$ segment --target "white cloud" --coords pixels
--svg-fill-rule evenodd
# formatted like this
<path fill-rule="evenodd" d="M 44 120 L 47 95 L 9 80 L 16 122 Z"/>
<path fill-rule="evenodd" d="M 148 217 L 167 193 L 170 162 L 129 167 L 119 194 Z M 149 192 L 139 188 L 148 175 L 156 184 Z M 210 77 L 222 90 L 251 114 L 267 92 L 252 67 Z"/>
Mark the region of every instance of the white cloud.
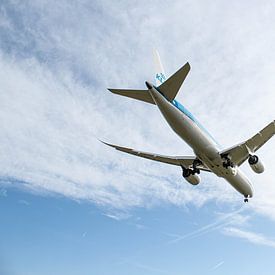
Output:
<path fill-rule="evenodd" d="M 271 239 L 259 233 L 252 232 L 232 227 L 228 227 L 230 228 L 225 228 L 223 231 L 224 234 L 231 236 L 240 238 L 245 240 L 254 244 L 267 246 L 275 248 L 275 239 Z"/>
<path fill-rule="evenodd" d="M 131 215 L 127 213 L 123 212 L 114 212 L 113 210 L 113 212 L 102 214 L 105 216 L 109 218 L 113 219 L 117 221 L 122 221 L 120 220 L 128 219 Z"/>
<path fill-rule="evenodd" d="M 68 1 L 53 2 L 49 1 L 30 2 L 10 1 L 9 9 L 1 8 L 2 19 L 10 24 L 1 24 L 1 41 L 0 72 L 0 179 L 12 179 L 32 191 L 63 195 L 77 200 L 84 199 L 105 207 L 127 208 L 138 206 L 148 206 L 165 202 L 180 205 L 192 204 L 200 206 L 209 201 L 237 203 L 241 200 L 240 196 L 223 180 L 207 174 L 202 175 L 203 183 L 199 187 L 188 186 L 181 177 L 179 169 L 125 155 L 105 147 L 97 141 L 96 137 L 145 150 L 167 154 L 188 154 L 192 151 L 170 131 L 156 108 L 142 103 L 115 96 L 106 91 L 106 87 L 144 87 L 144 79 L 151 79 L 153 67 L 150 56 L 152 47 L 157 47 L 162 55 L 166 71 L 172 73 L 187 60 L 191 62 L 192 69 L 178 97 L 226 147 L 249 137 L 274 118 L 274 66 L 271 61 L 274 57 L 273 4 L 253 5 L 242 7 L 242 2 L 231 6 L 225 0 L 214 6 L 194 1 L 168 3 L 164 2 L 145 2 L 139 5 L 124 1 L 111 5 L 108 1 L 94 2 L 92 6 L 88 1 L 82 1 L 78 4 Z M 255 184 L 255 197 L 251 200 L 249 208 L 275 219 L 273 211 L 274 206 L 275 186 L 271 184 L 272 176 L 274 139 L 268 143 L 259 153 L 267 165 L 267 173 L 256 177 L 245 165 L 245 169 Z M 156 3 L 162 7 L 155 17 Z M 13 10 L 15 14 L 10 14 L 7 10 Z"/>
<path fill-rule="evenodd" d="M 106 131 L 115 132 L 122 127 L 121 120 L 111 117 L 103 111 L 105 103 L 96 102 L 97 98 L 93 98 L 86 88 L 75 82 L 64 83 L 65 79 L 58 79 L 46 69 L 34 61 L 12 64 L 3 57 L 0 64 L 1 70 L 1 85 L 6 91 L 0 94 L 1 100 L 0 120 L 2 127 L 0 138 L 2 143 L 0 160 L 1 166 L 0 170 L 2 178 L 12 178 L 16 181 L 24 182 L 26 187 L 32 190 L 48 191 L 71 197 L 75 199 L 84 199 L 92 201 L 100 205 L 108 205 L 118 208 L 130 206 L 138 206 L 155 203 L 159 200 L 180 204 L 191 202 L 196 194 L 198 204 L 202 203 L 207 200 L 207 196 L 202 196 L 198 189 L 194 189 L 188 185 L 174 184 L 170 182 L 178 178 L 182 182 L 181 178 L 173 175 L 177 169 L 168 166 L 164 179 L 159 172 L 161 166 L 145 161 L 140 161 L 137 166 L 136 159 L 119 154 L 99 143 L 94 134 L 96 132 L 101 136 Z M 145 137 L 138 133 L 141 128 L 131 131 L 145 143 Z M 71 94 L 67 87 L 76 92 Z"/>
<path fill-rule="evenodd" d="M 225 262 L 224 261 L 220 261 L 220 262 L 214 265 L 211 269 L 211 270 L 215 270 L 221 267 Z"/>

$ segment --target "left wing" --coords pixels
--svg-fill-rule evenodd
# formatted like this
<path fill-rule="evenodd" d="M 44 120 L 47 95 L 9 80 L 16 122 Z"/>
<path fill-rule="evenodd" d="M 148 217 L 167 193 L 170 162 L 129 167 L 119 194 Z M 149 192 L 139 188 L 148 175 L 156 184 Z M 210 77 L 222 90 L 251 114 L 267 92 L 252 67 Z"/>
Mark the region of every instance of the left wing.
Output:
<path fill-rule="evenodd" d="M 270 123 L 264 128 L 259 132 L 249 139 L 244 142 L 234 146 L 228 149 L 221 152 L 219 153 L 223 156 L 228 156 L 233 163 L 239 166 L 246 160 L 247 160 L 250 154 L 255 152 L 265 144 L 275 133 L 275 121 L 273 121 Z"/>
<path fill-rule="evenodd" d="M 125 147 L 123 147 L 111 144 L 101 141 L 103 143 L 116 149 L 117 150 L 130 154 L 145 158 L 152 160 L 161 162 L 173 165 L 182 166 L 186 168 L 191 168 L 196 157 L 194 156 L 166 156 L 155 154 L 145 152 L 137 151 L 133 149 Z M 211 170 L 207 167 L 202 164 L 203 165 L 198 165 L 197 168 L 201 170 L 211 172 Z"/>

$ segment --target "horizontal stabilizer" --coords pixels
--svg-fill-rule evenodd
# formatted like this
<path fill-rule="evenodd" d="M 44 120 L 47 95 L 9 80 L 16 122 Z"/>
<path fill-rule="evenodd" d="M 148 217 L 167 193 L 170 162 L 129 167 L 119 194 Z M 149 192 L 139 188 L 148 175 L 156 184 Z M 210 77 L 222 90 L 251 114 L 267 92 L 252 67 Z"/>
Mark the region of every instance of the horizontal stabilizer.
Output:
<path fill-rule="evenodd" d="M 113 93 L 123 96 L 129 97 L 135 99 L 149 103 L 154 104 L 155 104 L 153 100 L 148 91 L 149 90 L 140 90 L 122 89 L 107 89 Z"/>
<path fill-rule="evenodd" d="M 196 157 L 194 156 L 167 156 L 156 154 L 138 151 L 137 151 L 133 149 L 112 144 L 101 141 L 104 144 L 114 148 L 117 150 L 130 154 L 138 156 L 144 158 L 156 161 L 179 166 L 183 166 L 186 168 L 191 168 Z M 201 170 L 210 172 L 210 171 L 207 167 L 203 165 L 200 165 L 196 167 Z"/>
<path fill-rule="evenodd" d="M 164 82 L 158 88 L 165 96 L 169 101 L 172 101 L 176 96 L 182 84 L 190 70 L 190 65 L 188 62 L 175 73 Z"/>

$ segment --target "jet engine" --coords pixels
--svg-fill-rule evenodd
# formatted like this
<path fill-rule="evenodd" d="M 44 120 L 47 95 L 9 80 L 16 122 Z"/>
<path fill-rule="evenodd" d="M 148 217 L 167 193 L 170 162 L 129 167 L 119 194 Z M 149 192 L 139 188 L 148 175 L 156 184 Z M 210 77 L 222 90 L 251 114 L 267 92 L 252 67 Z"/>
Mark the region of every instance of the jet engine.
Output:
<path fill-rule="evenodd" d="M 259 174 L 263 172 L 264 172 L 264 167 L 263 163 L 259 160 L 258 156 L 254 155 L 251 155 L 248 160 L 249 164 L 251 168 L 254 172 Z"/>
<path fill-rule="evenodd" d="M 185 171 L 184 169 L 182 174 L 185 179 L 191 184 L 194 185 L 198 185 L 200 182 L 200 176 L 194 173 L 193 172 L 191 169 L 186 169 Z"/>

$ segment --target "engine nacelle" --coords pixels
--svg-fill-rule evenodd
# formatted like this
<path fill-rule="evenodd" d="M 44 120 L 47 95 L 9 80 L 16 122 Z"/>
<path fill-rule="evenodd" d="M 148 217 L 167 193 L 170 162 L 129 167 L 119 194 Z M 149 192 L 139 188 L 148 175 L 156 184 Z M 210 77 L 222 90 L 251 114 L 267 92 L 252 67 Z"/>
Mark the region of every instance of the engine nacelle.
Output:
<path fill-rule="evenodd" d="M 258 156 L 254 155 L 251 155 L 248 160 L 249 164 L 251 168 L 254 172 L 259 174 L 264 172 L 264 167 L 263 163 L 259 160 Z"/>
<path fill-rule="evenodd" d="M 196 174 L 195 175 L 191 169 L 185 169 L 187 170 L 183 171 L 183 176 L 190 184 L 194 185 L 198 185 L 200 182 L 200 176 Z"/>

